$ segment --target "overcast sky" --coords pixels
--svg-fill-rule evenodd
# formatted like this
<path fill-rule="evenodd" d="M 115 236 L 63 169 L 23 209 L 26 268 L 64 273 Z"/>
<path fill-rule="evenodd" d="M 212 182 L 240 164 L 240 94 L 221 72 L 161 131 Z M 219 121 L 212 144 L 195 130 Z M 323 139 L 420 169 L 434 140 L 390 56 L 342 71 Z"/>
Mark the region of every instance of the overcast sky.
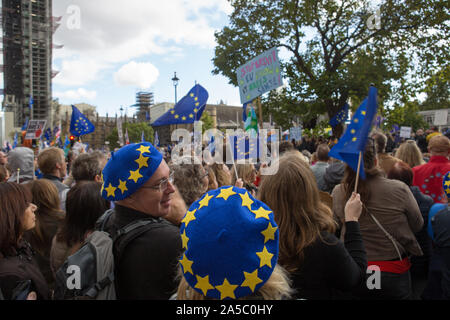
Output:
<path fill-rule="evenodd" d="M 209 103 L 218 103 L 221 99 L 232 105 L 240 105 L 239 90 L 228 84 L 228 78 L 212 75 L 214 50 L 215 45 L 214 32 L 228 24 L 228 15 L 233 11 L 227 0 L 99 0 L 90 1 L 84 0 L 53 0 L 53 16 L 62 17 L 61 25 L 54 35 L 53 42 L 57 45 L 65 45 L 62 49 L 53 49 L 53 69 L 61 72 L 53 79 L 53 96 L 65 104 L 73 104 L 83 102 L 95 105 L 101 115 L 118 113 L 121 106 L 131 115 L 134 110 L 128 107 L 135 103 L 135 94 L 139 91 L 150 91 L 154 93 L 155 102 L 174 102 L 174 87 L 171 79 L 176 71 L 180 81 L 177 90 L 179 100 L 195 85 L 195 81 L 205 87 L 209 94 Z"/>

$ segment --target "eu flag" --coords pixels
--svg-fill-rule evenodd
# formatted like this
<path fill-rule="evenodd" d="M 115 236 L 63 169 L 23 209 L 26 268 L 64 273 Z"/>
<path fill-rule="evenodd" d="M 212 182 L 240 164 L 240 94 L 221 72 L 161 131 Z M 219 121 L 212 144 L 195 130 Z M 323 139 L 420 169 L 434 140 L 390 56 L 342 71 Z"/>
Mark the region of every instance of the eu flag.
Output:
<path fill-rule="evenodd" d="M 197 84 L 189 91 L 187 95 L 180 100 L 175 106 L 159 118 L 151 125 L 155 127 L 160 126 L 176 124 L 188 124 L 200 120 L 201 117 L 206 105 L 209 95 L 207 91 L 201 85 Z"/>
<path fill-rule="evenodd" d="M 358 167 L 359 153 L 364 151 L 367 141 L 369 132 L 375 116 L 377 112 L 377 89 L 371 85 L 369 92 L 369 96 L 363 102 L 355 113 L 350 124 L 342 137 L 334 147 L 329 151 L 329 156 L 344 161 L 356 172 Z M 362 179 L 365 179 L 364 165 L 362 160 L 360 168 L 360 175 Z"/>
<path fill-rule="evenodd" d="M 349 109 L 349 105 L 346 103 L 342 109 L 331 119 L 329 123 L 333 128 L 337 126 L 339 124 L 345 121 L 347 118 L 348 113 Z"/>
<path fill-rule="evenodd" d="M 72 113 L 70 129 L 71 134 L 78 137 L 91 133 L 95 131 L 95 126 L 90 122 L 88 118 L 81 113 L 76 107 L 72 105 Z"/>
<path fill-rule="evenodd" d="M 246 160 L 253 159 L 256 161 L 258 159 L 259 149 L 259 135 L 256 137 L 250 135 L 244 134 L 246 135 L 236 135 L 233 140 L 234 142 L 234 161 L 242 160 Z"/>

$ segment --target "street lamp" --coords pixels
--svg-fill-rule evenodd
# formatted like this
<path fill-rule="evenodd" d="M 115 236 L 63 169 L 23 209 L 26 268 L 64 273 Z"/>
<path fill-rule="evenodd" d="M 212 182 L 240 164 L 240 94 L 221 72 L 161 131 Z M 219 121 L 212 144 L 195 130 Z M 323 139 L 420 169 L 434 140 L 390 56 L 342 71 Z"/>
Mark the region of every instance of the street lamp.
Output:
<path fill-rule="evenodd" d="M 171 80 L 173 81 L 173 84 L 175 88 L 175 104 L 177 104 L 177 87 L 179 83 L 180 78 L 177 78 L 176 73 L 177 72 L 174 72 L 174 76 Z"/>

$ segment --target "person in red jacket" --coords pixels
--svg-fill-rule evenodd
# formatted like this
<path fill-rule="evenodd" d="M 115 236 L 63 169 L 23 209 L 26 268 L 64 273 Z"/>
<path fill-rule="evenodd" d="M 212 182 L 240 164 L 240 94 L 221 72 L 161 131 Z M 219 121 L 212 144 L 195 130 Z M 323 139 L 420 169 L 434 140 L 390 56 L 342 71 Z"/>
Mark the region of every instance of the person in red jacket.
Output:
<path fill-rule="evenodd" d="M 445 136 L 442 135 L 431 138 L 427 149 L 432 154 L 428 163 L 413 168 L 414 177 L 413 178 L 413 185 L 418 186 L 423 194 L 430 196 L 433 198 L 434 203 L 447 203 L 447 199 L 443 187 L 442 188 L 443 177 L 450 169 L 450 162 L 448 158 L 450 150 L 450 140 Z"/>

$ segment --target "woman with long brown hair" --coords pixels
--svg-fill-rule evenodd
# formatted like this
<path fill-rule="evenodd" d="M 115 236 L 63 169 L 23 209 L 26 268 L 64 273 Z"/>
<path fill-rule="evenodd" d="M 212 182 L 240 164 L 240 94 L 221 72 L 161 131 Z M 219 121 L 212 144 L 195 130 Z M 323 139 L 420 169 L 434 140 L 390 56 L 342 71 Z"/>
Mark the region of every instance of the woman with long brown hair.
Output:
<path fill-rule="evenodd" d="M 422 255 L 422 251 L 413 233 L 421 230 L 423 223 L 423 219 L 416 201 L 408 186 L 400 181 L 387 179 L 377 164 L 377 155 L 374 141 L 369 138 L 363 156 L 363 163 L 366 179 L 358 181 L 358 191 L 364 204 L 363 212 L 360 220 L 361 232 L 370 265 L 380 269 L 381 284 L 380 289 L 370 290 L 364 285 L 355 293 L 362 298 L 377 299 L 409 299 L 411 294 L 410 264 L 409 256 L 414 255 L 418 256 Z M 344 217 L 344 204 L 350 197 L 355 187 L 356 179 L 356 173 L 347 165 L 344 178 L 341 184 L 335 187 L 332 193 L 333 199 L 333 211 L 339 222 L 343 227 L 341 235 L 345 235 L 347 227 L 343 225 Z"/>
<path fill-rule="evenodd" d="M 34 228 L 36 219 L 34 213 L 37 208 L 32 202 L 32 196 L 29 190 L 25 186 L 14 183 L 4 182 L 0 184 L 0 288 L 5 299 L 20 299 L 18 296 L 25 294 L 21 299 L 26 299 L 30 293 L 35 292 L 37 299 L 49 299 L 49 290 L 46 282 L 35 260 L 34 252 L 29 243 L 25 240 L 23 236 L 25 232 Z"/>
<path fill-rule="evenodd" d="M 26 232 L 24 236 L 36 252 L 36 259 L 41 271 L 49 285 L 50 289 L 53 289 L 54 277 L 50 267 L 50 255 L 52 240 L 63 221 L 65 214 L 60 208 L 60 200 L 58 194 L 58 190 L 50 180 L 44 179 L 32 181 L 25 186 L 31 191 L 32 197 L 32 201 L 36 204 L 38 208 L 35 213 L 36 215 L 36 227 Z"/>
<path fill-rule="evenodd" d="M 353 195 L 346 207 L 346 225 L 349 229 L 345 241 L 345 245 L 334 236 L 336 225 L 330 209 L 320 201 L 319 192 L 315 178 L 308 164 L 294 154 L 286 154 L 279 159 L 278 172 L 274 175 L 265 177 L 259 190 L 258 198 L 269 206 L 273 210 L 280 232 L 279 253 L 279 264 L 289 272 L 293 281 L 293 286 L 297 291 L 297 298 L 316 299 L 332 299 L 337 297 L 337 291 L 348 291 L 357 286 L 364 280 L 367 264 L 365 252 L 359 229 L 358 219 L 361 211 L 361 203 L 357 194 Z"/>

